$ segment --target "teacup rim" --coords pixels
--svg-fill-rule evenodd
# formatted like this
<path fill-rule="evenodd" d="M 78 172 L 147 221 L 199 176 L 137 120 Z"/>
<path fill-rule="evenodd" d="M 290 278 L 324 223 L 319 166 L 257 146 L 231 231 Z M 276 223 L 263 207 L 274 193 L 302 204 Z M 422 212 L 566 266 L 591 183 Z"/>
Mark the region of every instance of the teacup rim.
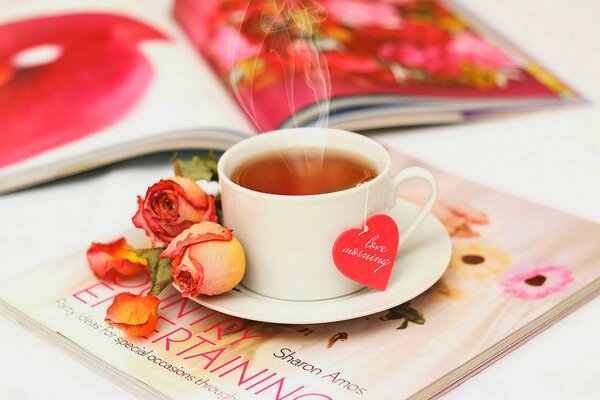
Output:
<path fill-rule="evenodd" d="M 371 186 L 378 184 L 389 174 L 391 162 L 390 156 L 387 150 L 378 142 L 367 136 L 353 132 L 334 128 L 300 127 L 302 128 L 289 128 L 270 131 L 262 133 L 239 142 L 227 149 L 220 159 L 217 166 L 220 184 L 226 183 L 237 191 L 256 198 L 278 201 L 295 202 L 300 202 L 329 201 L 348 196 L 354 193 L 361 193 L 366 191 Z M 303 131 L 313 131 L 318 130 L 325 130 L 330 134 L 341 136 L 351 135 L 356 138 L 377 147 L 385 157 L 385 162 L 383 168 L 376 177 L 365 183 L 354 187 L 334 192 L 308 195 L 286 195 L 266 193 L 253 190 L 244 187 L 232 181 L 224 172 L 224 161 L 226 162 L 234 150 L 243 146 L 247 146 L 249 141 L 261 141 L 268 140 L 268 137 L 296 134 L 301 135 Z"/>

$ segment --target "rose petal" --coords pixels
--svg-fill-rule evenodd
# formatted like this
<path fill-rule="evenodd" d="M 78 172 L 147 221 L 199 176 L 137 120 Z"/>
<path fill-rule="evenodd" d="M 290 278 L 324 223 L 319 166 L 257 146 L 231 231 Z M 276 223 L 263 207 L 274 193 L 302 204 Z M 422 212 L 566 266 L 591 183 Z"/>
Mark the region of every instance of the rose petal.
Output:
<path fill-rule="evenodd" d="M 214 222 L 202 222 L 202 223 L 194 225 L 173 239 L 164 251 L 160 255 L 161 258 L 175 258 L 181 255 L 186 248 L 192 245 L 213 240 L 228 241 L 233 237 L 231 229 L 225 228 Z"/>
<path fill-rule="evenodd" d="M 196 208 L 205 209 L 207 208 L 207 196 L 198 184 L 194 180 L 187 178 L 179 176 L 175 176 L 168 179 L 178 184 L 183 191 L 181 193 L 190 203 L 190 204 Z"/>
<path fill-rule="evenodd" d="M 128 244 L 125 238 L 122 237 L 112 242 L 106 243 L 92 243 L 86 254 L 87 258 L 88 264 L 94 274 L 99 277 L 104 277 L 113 270 L 122 275 L 132 275 L 144 269 L 147 264 L 147 260 L 139 256 L 132 251 L 132 246 Z"/>
<path fill-rule="evenodd" d="M 105 322 L 122 330 L 131 335 L 138 336 L 145 336 L 152 332 L 155 328 L 157 323 L 159 299 L 152 295 L 136 295 L 129 293 L 120 293 L 114 299 L 112 304 L 107 310 Z"/>
<path fill-rule="evenodd" d="M 183 259 L 181 267 L 187 266 L 187 259 L 191 261 L 196 268 L 201 269 L 203 277 L 194 291 L 194 295 L 202 294 L 205 295 L 215 295 L 223 293 L 235 287 L 242 280 L 245 270 L 245 254 L 241 243 L 234 237 L 228 241 L 210 241 L 191 246 L 186 249 L 187 258 Z"/>
<path fill-rule="evenodd" d="M 208 221 L 217 223 L 218 221 L 218 217 L 216 213 L 216 209 L 215 200 L 213 196 L 207 196 L 208 203 L 208 207 L 206 212 L 203 217 L 202 222 Z"/>
<path fill-rule="evenodd" d="M 193 259 L 189 259 L 180 264 L 180 268 L 173 272 L 174 280 L 176 285 L 182 292 L 182 297 L 194 297 L 199 294 L 198 290 L 204 278 L 203 270 L 203 266 Z"/>

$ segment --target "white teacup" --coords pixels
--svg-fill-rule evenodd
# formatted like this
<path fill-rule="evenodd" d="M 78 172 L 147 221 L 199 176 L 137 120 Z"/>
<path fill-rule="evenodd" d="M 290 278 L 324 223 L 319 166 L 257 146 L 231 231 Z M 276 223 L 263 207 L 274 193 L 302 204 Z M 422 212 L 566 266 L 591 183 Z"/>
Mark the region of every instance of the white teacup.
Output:
<path fill-rule="evenodd" d="M 342 296 L 361 289 L 361 285 L 340 273 L 333 262 L 332 248 L 336 239 L 347 229 L 362 227 L 366 207 L 366 215 L 388 213 L 396 204 L 396 189 L 401 182 L 413 177 L 425 180 L 431 188 L 430 196 L 409 226 L 400 228 L 400 247 L 423 221 L 432 208 L 437 198 L 437 186 L 431 173 L 421 167 L 410 167 L 391 177 L 389 154 L 380 144 L 365 136 L 341 130 L 325 128 L 293 128 L 266 133 L 243 141 L 233 146 L 224 153 L 218 165 L 224 221 L 225 226 L 231 228 L 244 246 L 247 259 L 247 268 L 242 283 L 245 287 L 259 294 L 275 298 L 290 300 L 318 300 Z M 295 149 L 312 148 L 322 149 L 322 145 L 327 149 L 354 155 L 371 163 L 377 171 L 377 176 L 368 182 L 352 188 L 330 193 L 300 196 L 276 195 L 254 191 L 241 186 L 232 181 L 232 174 L 249 161 L 268 154 Z"/>

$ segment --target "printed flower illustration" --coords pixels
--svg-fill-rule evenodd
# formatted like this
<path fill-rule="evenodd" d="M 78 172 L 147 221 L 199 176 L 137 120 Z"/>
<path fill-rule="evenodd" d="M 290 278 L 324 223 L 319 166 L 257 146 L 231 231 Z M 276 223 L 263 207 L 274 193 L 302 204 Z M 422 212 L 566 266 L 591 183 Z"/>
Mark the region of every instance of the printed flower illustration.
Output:
<path fill-rule="evenodd" d="M 480 242 L 473 242 L 475 243 L 459 244 L 454 246 L 450 262 L 449 268 L 457 273 L 464 278 L 482 280 L 502 272 L 506 266 L 510 264 L 510 255 L 506 253 L 497 247 L 486 245 Z"/>
<path fill-rule="evenodd" d="M 151 238 L 153 246 L 167 244 L 176 236 L 194 224 L 203 221 L 217 221 L 214 197 L 205 194 L 196 182 L 188 178 L 177 176 L 166 180 L 162 180 L 148 188 L 144 199 L 138 197 L 139 209 L 132 219 L 134 225 L 145 230 L 147 235 Z"/>
<path fill-rule="evenodd" d="M 452 40 L 451 34 L 446 30 L 438 26 L 420 21 L 407 23 L 399 33 L 399 37 L 382 45 L 378 51 L 378 55 L 384 60 L 395 61 L 408 68 L 418 68 L 423 70 L 432 75 L 439 75 L 446 78 L 458 78 L 461 72 L 460 64 L 462 60 L 458 57 L 454 57 L 449 53 L 448 48 Z"/>
<path fill-rule="evenodd" d="M 470 205 L 439 199 L 432 210 L 432 212 L 442 223 L 451 237 L 479 237 L 480 235 L 475 229 L 474 225 L 486 225 L 490 222 L 486 213 Z M 413 193 L 405 191 L 400 193 L 400 197 L 418 205 L 423 204 L 426 199 L 425 195 L 421 193 Z"/>
<path fill-rule="evenodd" d="M 423 296 L 430 296 L 431 301 L 444 301 L 461 299 L 465 297 L 465 295 L 462 290 L 452 286 L 442 277 L 431 288 L 427 290 Z"/>
<path fill-rule="evenodd" d="M 232 77 L 240 91 L 257 90 L 289 80 L 301 82 L 296 76 L 315 76 L 323 67 L 333 74 L 340 71 L 355 84 L 418 85 L 431 83 L 474 88 L 484 90 L 506 86 L 509 80 L 518 79 L 519 67 L 513 60 L 493 45 L 470 30 L 441 3 L 430 0 L 390 0 L 386 1 L 348 0 L 295 1 L 279 0 L 257 0 L 250 2 L 221 2 L 211 8 L 209 14 L 203 16 L 208 30 L 195 25 L 188 27 L 197 36 L 202 37 L 200 46 L 219 74 L 229 82 Z M 308 46 L 318 48 L 318 57 L 311 51 L 297 51 L 298 47 Z M 235 18 L 222 18 L 233 14 Z"/>
<path fill-rule="evenodd" d="M 516 68 L 517 66 L 515 62 L 482 38 L 468 32 L 466 32 L 454 37 L 453 41 L 449 44 L 448 49 L 449 54 L 454 58 L 463 62 L 468 62 L 491 70 L 503 68 Z"/>
<path fill-rule="evenodd" d="M 324 3 L 330 16 L 338 21 L 342 24 L 356 29 L 374 27 L 393 29 L 401 26 L 402 22 L 401 18 L 392 4 L 388 4 L 365 0 L 329 0 Z"/>
<path fill-rule="evenodd" d="M 438 0 L 270 0 L 235 1 L 214 0 L 201 2 L 181 2 L 177 16 L 217 75 L 231 88 L 240 104 L 261 129 L 278 127 L 292 115 L 317 102 L 326 102 L 333 96 L 350 96 L 376 93 L 449 98 L 482 98 L 509 95 L 527 94 L 555 97 L 538 78 L 542 70 L 528 72 L 492 41 L 486 40 L 445 2 Z M 276 104 L 268 103 L 274 96 L 287 100 Z"/>
<path fill-rule="evenodd" d="M 572 270 L 564 266 L 551 265 L 549 266 L 532 268 L 528 271 L 519 273 L 508 277 L 502 280 L 502 285 L 505 292 L 513 295 L 516 297 L 524 299 L 540 299 L 557 292 L 563 291 L 569 283 L 573 282 Z"/>
<path fill-rule="evenodd" d="M 106 243 L 92 243 L 86 254 L 89 267 L 95 275 L 101 278 L 104 277 L 113 270 L 122 275 L 132 275 L 146 268 L 147 260 L 139 256 L 133 250 L 132 246 L 122 237 L 112 242 Z"/>
<path fill-rule="evenodd" d="M 133 336 L 145 336 L 151 333 L 156 326 L 158 318 L 158 306 L 160 301 L 155 295 L 136 295 L 129 293 L 120 293 L 114 299 L 112 304 L 107 310 L 105 322 L 112 326 L 114 326 Z"/>
<path fill-rule="evenodd" d="M 473 207 L 468 205 L 442 201 L 439 201 L 434 207 L 433 212 L 445 226 L 451 237 L 477 237 L 481 235 L 474 229 L 473 225 L 487 225 L 489 221 L 487 214 Z"/>
<path fill-rule="evenodd" d="M 243 60 L 250 58 L 254 58 L 261 52 L 261 45 L 251 43 L 246 37 L 242 36 L 238 30 L 226 25 L 214 35 L 207 47 L 207 51 L 214 57 L 220 68 L 226 69 L 230 68 Z"/>

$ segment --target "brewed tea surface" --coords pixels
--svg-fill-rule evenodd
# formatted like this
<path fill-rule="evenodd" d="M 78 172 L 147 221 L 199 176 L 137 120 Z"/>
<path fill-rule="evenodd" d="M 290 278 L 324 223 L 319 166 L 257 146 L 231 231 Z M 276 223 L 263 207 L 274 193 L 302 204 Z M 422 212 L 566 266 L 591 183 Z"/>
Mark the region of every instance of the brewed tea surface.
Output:
<path fill-rule="evenodd" d="M 329 151 L 323 153 L 317 149 L 312 150 L 295 150 L 269 154 L 250 160 L 236 170 L 232 176 L 232 180 L 239 185 L 252 190 L 265 193 L 283 195 L 310 195 L 334 192 L 354 187 L 373 178 L 377 175 L 376 170 L 366 161 L 346 153 Z"/>

